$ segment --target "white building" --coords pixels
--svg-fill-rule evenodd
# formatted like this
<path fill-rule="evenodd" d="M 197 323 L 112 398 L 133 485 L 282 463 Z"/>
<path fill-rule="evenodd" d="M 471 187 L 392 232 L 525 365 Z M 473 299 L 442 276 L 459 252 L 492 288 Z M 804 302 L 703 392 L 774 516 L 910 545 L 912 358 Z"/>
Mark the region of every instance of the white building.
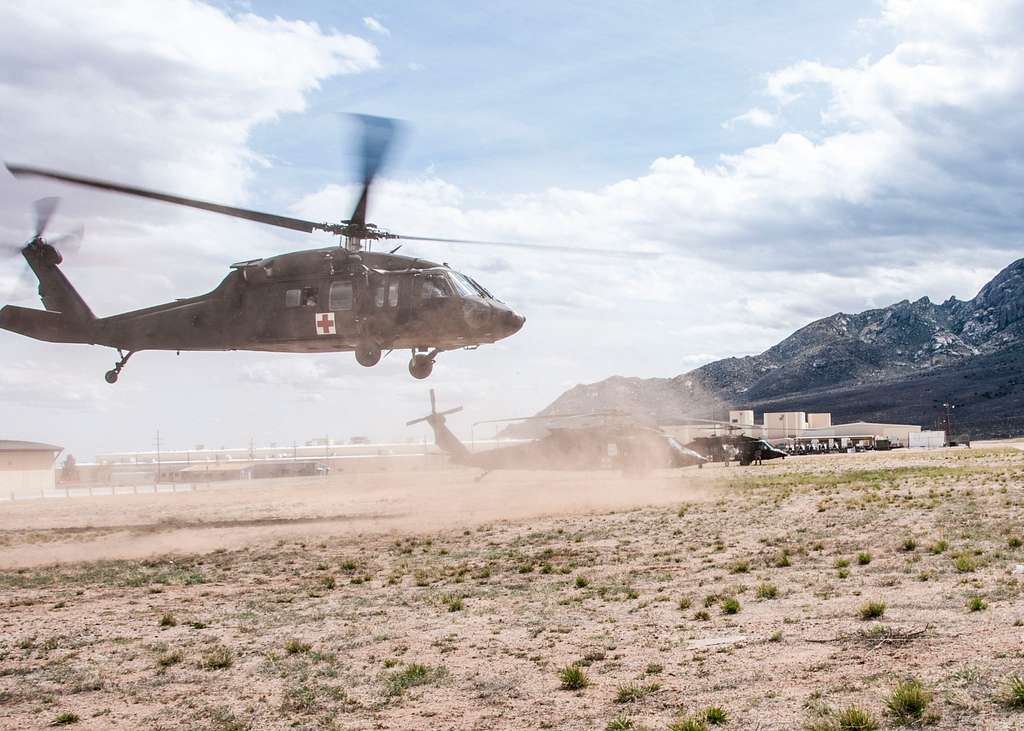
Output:
<path fill-rule="evenodd" d="M 55 489 L 55 460 L 64 448 L 58 446 L 33 442 L 4 440 L 0 440 L 0 492 L 7 494 L 38 492 Z"/>

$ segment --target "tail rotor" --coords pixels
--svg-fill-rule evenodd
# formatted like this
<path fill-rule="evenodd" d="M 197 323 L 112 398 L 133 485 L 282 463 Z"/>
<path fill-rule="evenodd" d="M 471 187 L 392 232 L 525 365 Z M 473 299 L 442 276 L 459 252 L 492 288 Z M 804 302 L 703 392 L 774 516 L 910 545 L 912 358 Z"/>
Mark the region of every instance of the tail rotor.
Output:
<path fill-rule="evenodd" d="M 32 239 L 24 245 L 10 244 L 0 244 L 0 258 L 11 258 L 21 255 L 25 258 L 26 262 L 30 259 L 37 264 L 53 266 L 60 264 L 63 260 L 62 252 L 75 253 L 80 247 L 85 230 L 81 226 L 70 233 L 54 237 L 47 241 L 43 237 L 59 205 L 60 199 L 56 197 L 46 197 L 34 202 L 35 226 Z M 13 285 L 6 290 L 5 301 L 17 301 L 28 298 L 31 289 L 32 271 L 27 265 L 20 274 L 13 277 Z"/>
<path fill-rule="evenodd" d="M 436 406 L 436 398 L 434 389 L 432 387 L 429 391 L 431 407 L 431 413 L 427 416 L 412 420 L 407 422 L 407 426 L 411 426 L 423 422 L 435 423 L 439 420 L 443 422 L 445 416 L 460 412 L 464 409 L 460 406 L 444 411 L 438 412 Z"/>

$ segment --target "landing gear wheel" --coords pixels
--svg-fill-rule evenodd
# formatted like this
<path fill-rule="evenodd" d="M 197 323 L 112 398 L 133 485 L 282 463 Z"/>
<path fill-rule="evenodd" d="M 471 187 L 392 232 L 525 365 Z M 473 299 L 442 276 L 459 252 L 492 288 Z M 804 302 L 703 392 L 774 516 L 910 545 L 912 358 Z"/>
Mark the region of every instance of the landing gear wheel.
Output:
<path fill-rule="evenodd" d="M 425 379 L 431 375 L 434 363 L 430 356 L 423 354 L 417 354 L 412 357 L 409 363 L 409 371 L 412 376 L 417 379 Z"/>
<path fill-rule="evenodd" d="M 119 374 L 135 351 L 124 352 L 120 349 L 117 350 L 120 357 L 114 368 L 106 372 L 104 377 L 106 382 L 110 384 L 115 384 L 118 380 Z"/>
<path fill-rule="evenodd" d="M 365 367 L 371 367 L 377 364 L 381 360 L 382 354 L 380 347 L 373 343 L 362 343 L 355 349 L 355 356 L 358 363 Z"/>

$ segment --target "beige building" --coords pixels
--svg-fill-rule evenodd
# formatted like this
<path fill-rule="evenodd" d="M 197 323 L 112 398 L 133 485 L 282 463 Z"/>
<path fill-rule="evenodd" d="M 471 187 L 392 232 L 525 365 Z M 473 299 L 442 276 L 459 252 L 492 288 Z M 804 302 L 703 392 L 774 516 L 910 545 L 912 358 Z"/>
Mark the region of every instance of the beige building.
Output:
<path fill-rule="evenodd" d="M 754 410 L 731 410 L 729 413 L 729 423 L 740 426 L 754 426 Z"/>
<path fill-rule="evenodd" d="M 0 440 L 0 491 L 4 494 L 32 493 L 55 489 L 55 462 L 63 447 L 40 443 L 22 441 Z"/>
<path fill-rule="evenodd" d="M 807 413 L 807 429 L 815 429 L 828 428 L 832 426 L 832 422 L 831 413 Z"/>
<path fill-rule="evenodd" d="M 806 412 L 765 412 L 763 416 L 763 422 L 764 436 L 769 439 L 776 438 L 794 437 L 807 429 L 807 417 Z"/>

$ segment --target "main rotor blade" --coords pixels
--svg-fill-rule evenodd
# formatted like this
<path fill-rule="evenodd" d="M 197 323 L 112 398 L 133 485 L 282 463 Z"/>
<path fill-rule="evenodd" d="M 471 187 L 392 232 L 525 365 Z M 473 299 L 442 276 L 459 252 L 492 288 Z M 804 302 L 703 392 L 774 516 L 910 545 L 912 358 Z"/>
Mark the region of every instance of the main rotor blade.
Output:
<path fill-rule="evenodd" d="M 500 242 L 476 240 L 451 239 L 447 238 L 410 236 L 398 234 L 391 234 L 388 238 L 393 238 L 414 241 L 436 242 L 460 245 L 474 245 L 515 248 L 545 251 L 553 251 L 636 259 L 637 258 L 656 258 L 662 255 L 657 252 L 646 252 L 586 247 L 577 247 L 509 242 Z"/>
<path fill-rule="evenodd" d="M 41 237 L 45 231 L 60 201 L 59 197 L 47 197 L 35 201 L 34 205 L 36 216 L 35 238 Z"/>
<path fill-rule="evenodd" d="M 213 212 L 308 233 L 320 228 L 320 224 L 308 221 L 213 203 L 159 192 L 137 187 L 37 168 L 12 164 L 6 164 L 7 169 L 16 177 L 41 177 L 93 188 L 151 199 Z"/>
<path fill-rule="evenodd" d="M 16 244 L 4 243 L 0 245 L 0 255 L 7 257 L 14 257 L 20 254 L 25 245 L 23 244 Z"/>
<path fill-rule="evenodd" d="M 369 190 L 374 180 L 384 163 L 398 128 L 396 120 L 365 115 L 352 115 L 362 124 L 362 142 L 360 152 L 362 164 L 362 190 L 356 206 L 349 222 L 358 227 L 365 227 Z"/>

